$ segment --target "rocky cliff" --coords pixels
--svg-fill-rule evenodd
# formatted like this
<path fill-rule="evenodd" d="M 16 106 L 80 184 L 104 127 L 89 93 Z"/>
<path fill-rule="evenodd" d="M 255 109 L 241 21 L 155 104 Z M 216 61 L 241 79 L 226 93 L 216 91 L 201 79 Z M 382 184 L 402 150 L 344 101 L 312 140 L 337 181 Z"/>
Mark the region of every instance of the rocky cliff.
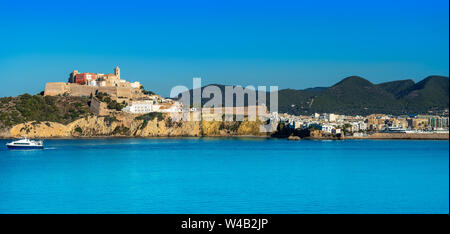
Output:
<path fill-rule="evenodd" d="M 167 115 L 152 116 L 147 118 L 143 118 L 138 116 L 124 113 L 106 117 L 102 117 L 91 115 L 81 118 L 67 124 L 46 121 L 40 122 L 35 121 L 18 124 L 8 129 L 3 129 L 0 134 L 0 137 L 16 137 L 43 138 L 58 138 L 81 137 L 149 137 L 210 136 L 227 136 L 250 135 L 262 135 L 259 132 L 259 122 L 250 122 L 246 120 L 241 122 L 203 121 L 181 121 L 175 122 Z"/>

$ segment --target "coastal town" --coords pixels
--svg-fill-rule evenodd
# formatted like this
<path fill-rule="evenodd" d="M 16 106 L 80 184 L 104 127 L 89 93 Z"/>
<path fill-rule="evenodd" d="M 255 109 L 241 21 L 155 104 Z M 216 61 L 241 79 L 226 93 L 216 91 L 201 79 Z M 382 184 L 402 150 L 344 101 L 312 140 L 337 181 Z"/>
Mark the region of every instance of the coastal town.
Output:
<path fill-rule="evenodd" d="M 308 116 L 295 116 L 287 114 L 280 114 L 280 121 L 291 129 L 309 129 L 311 134 L 319 138 L 326 137 L 339 136 L 353 138 L 363 138 L 371 136 L 404 136 L 413 135 L 417 138 L 426 137 L 426 134 L 449 134 L 449 116 L 419 115 L 410 115 L 396 116 L 384 114 L 373 114 L 366 116 L 352 116 L 329 113 L 324 113 L 320 114 L 316 113 L 314 115 Z"/>
<path fill-rule="evenodd" d="M 50 129 L 47 135 L 52 136 L 75 136 L 106 135 L 132 135 L 136 136 L 183 135 L 207 136 L 246 135 L 259 135 L 301 138 L 324 139 L 395 138 L 404 139 L 447 139 L 449 132 L 449 120 L 448 109 L 442 110 L 442 115 L 430 114 L 391 115 L 382 113 L 366 115 L 346 115 L 334 113 L 316 113 L 309 115 L 295 115 L 271 111 L 263 104 L 255 106 L 235 107 L 222 107 L 218 113 L 212 108 L 195 108 L 191 106 L 184 108 L 181 101 L 163 97 L 145 89 L 139 81 L 130 82 L 121 77 L 120 67 L 116 66 L 111 74 L 81 72 L 74 70 L 70 73 L 67 82 L 51 82 L 46 84 L 42 97 L 79 98 L 87 100 L 89 111 L 79 117 L 75 116 L 69 121 L 74 121 L 73 126 L 65 127 L 59 134 Z M 241 124 L 247 130 L 239 130 L 239 125 L 219 123 L 225 121 L 224 114 L 231 114 L 237 116 L 239 112 L 248 118 L 250 110 L 257 110 L 259 123 L 251 125 Z M 30 132 L 29 128 L 33 128 L 36 123 L 29 119 L 27 123 L 11 125 L 13 134 L 5 133 L 4 136 L 21 136 Z M 170 114 L 170 120 L 166 119 L 166 128 L 162 129 L 158 123 L 154 123 L 152 133 L 144 133 L 142 129 L 147 126 L 147 121 L 156 116 L 160 116 L 164 114 Z M 176 125 L 181 129 L 186 119 L 175 117 L 186 115 L 199 117 L 191 119 L 199 123 L 190 129 L 186 128 L 175 133 Z M 102 134 L 91 129 L 99 129 L 100 119 L 109 123 L 109 119 L 122 120 L 111 128 L 105 125 Z M 273 126 L 271 132 L 262 135 L 259 131 L 259 124 L 271 122 Z M 74 123 L 87 113 L 93 114 L 97 118 L 89 123 Z M 40 132 L 46 132 L 40 129 L 34 131 L 38 137 Z M 137 126 L 136 120 L 141 126 Z"/>

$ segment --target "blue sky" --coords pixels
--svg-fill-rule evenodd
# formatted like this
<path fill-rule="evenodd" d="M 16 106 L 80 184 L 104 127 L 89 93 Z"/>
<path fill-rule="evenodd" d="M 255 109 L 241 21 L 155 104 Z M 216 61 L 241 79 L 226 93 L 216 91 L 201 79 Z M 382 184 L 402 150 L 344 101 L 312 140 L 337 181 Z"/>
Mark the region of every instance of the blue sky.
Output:
<path fill-rule="evenodd" d="M 192 76 L 201 76 L 203 84 L 214 83 L 248 85 L 277 85 L 281 88 L 300 89 L 317 86 L 329 86 L 350 75 L 359 75 L 375 83 L 399 79 L 411 79 L 418 81 L 429 75 L 449 75 L 449 10 L 448 0 L 422 1 L 262 1 L 192 1 L 80 1 L 9 1 L 2 3 L 0 10 L 1 35 L 0 40 L 0 96 L 14 96 L 26 92 L 34 94 L 44 89 L 46 82 L 66 81 L 70 72 L 75 69 L 84 72 L 111 73 L 117 64 L 121 67 L 122 77 L 131 81 L 141 81 L 146 88 L 168 97 L 171 87 L 177 85 L 192 87 Z"/>

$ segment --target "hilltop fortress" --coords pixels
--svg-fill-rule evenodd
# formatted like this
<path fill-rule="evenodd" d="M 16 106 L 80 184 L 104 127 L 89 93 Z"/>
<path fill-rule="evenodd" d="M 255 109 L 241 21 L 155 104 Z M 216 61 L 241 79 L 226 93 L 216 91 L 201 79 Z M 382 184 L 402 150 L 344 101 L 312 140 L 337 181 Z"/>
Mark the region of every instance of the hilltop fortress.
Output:
<path fill-rule="evenodd" d="M 64 96 L 91 97 L 90 109 L 96 114 L 105 116 L 110 114 L 113 111 L 121 111 L 137 114 L 143 114 L 151 112 L 181 112 L 181 103 L 175 101 L 170 99 L 165 99 L 158 95 L 144 91 L 140 82 L 129 82 L 121 78 L 120 69 L 117 65 L 113 74 L 93 73 L 80 73 L 76 70 L 69 74 L 68 82 L 56 82 L 46 83 L 44 94 L 46 96 Z M 97 96 L 103 96 L 108 95 L 108 101 L 103 100 Z M 117 104 L 111 103 L 111 100 L 115 101 Z M 122 107 L 116 105 L 119 103 Z M 108 106 L 108 104 L 113 106 Z"/>
<path fill-rule="evenodd" d="M 138 82 L 129 82 L 121 78 L 120 69 L 118 66 L 114 70 L 114 74 L 90 73 L 79 73 L 78 70 L 74 70 L 69 76 L 68 82 L 54 82 L 46 83 L 44 94 L 46 96 L 66 95 L 73 96 L 89 96 L 94 95 L 100 92 L 109 94 L 113 98 L 118 101 L 127 101 L 130 99 L 138 99 L 144 97 L 144 96 L 141 90 L 141 84 Z"/>
<path fill-rule="evenodd" d="M 196 120 L 200 120 L 202 115 L 207 120 L 222 120 L 224 114 L 240 115 L 244 116 L 249 115 L 256 116 L 258 112 L 260 116 L 270 117 L 267 108 L 264 104 L 258 106 L 201 108 L 201 112 L 195 108 L 186 108 L 183 111 L 183 103 L 169 98 L 165 98 L 148 91 L 144 91 L 143 86 L 138 82 L 129 82 L 121 78 L 120 69 L 117 65 L 114 69 L 114 74 L 90 73 L 80 73 L 76 70 L 69 74 L 68 82 L 56 82 L 46 83 L 44 94 L 46 96 L 62 96 L 91 97 L 90 106 L 91 111 L 96 114 L 102 116 L 106 116 L 113 112 L 125 112 L 133 114 L 144 114 L 152 112 L 187 114 L 190 112 L 195 112 Z M 178 114 L 174 119 L 178 120 L 184 116 Z"/>

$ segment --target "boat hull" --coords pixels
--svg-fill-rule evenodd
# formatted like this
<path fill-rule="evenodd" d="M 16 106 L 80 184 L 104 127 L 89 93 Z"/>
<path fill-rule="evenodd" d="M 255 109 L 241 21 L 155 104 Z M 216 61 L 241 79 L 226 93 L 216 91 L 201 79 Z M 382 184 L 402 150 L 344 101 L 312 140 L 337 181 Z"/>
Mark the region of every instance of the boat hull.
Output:
<path fill-rule="evenodd" d="M 29 149 L 43 149 L 43 146 L 21 146 L 7 145 L 8 149 L 26 149 L 24 150 Z"/>

